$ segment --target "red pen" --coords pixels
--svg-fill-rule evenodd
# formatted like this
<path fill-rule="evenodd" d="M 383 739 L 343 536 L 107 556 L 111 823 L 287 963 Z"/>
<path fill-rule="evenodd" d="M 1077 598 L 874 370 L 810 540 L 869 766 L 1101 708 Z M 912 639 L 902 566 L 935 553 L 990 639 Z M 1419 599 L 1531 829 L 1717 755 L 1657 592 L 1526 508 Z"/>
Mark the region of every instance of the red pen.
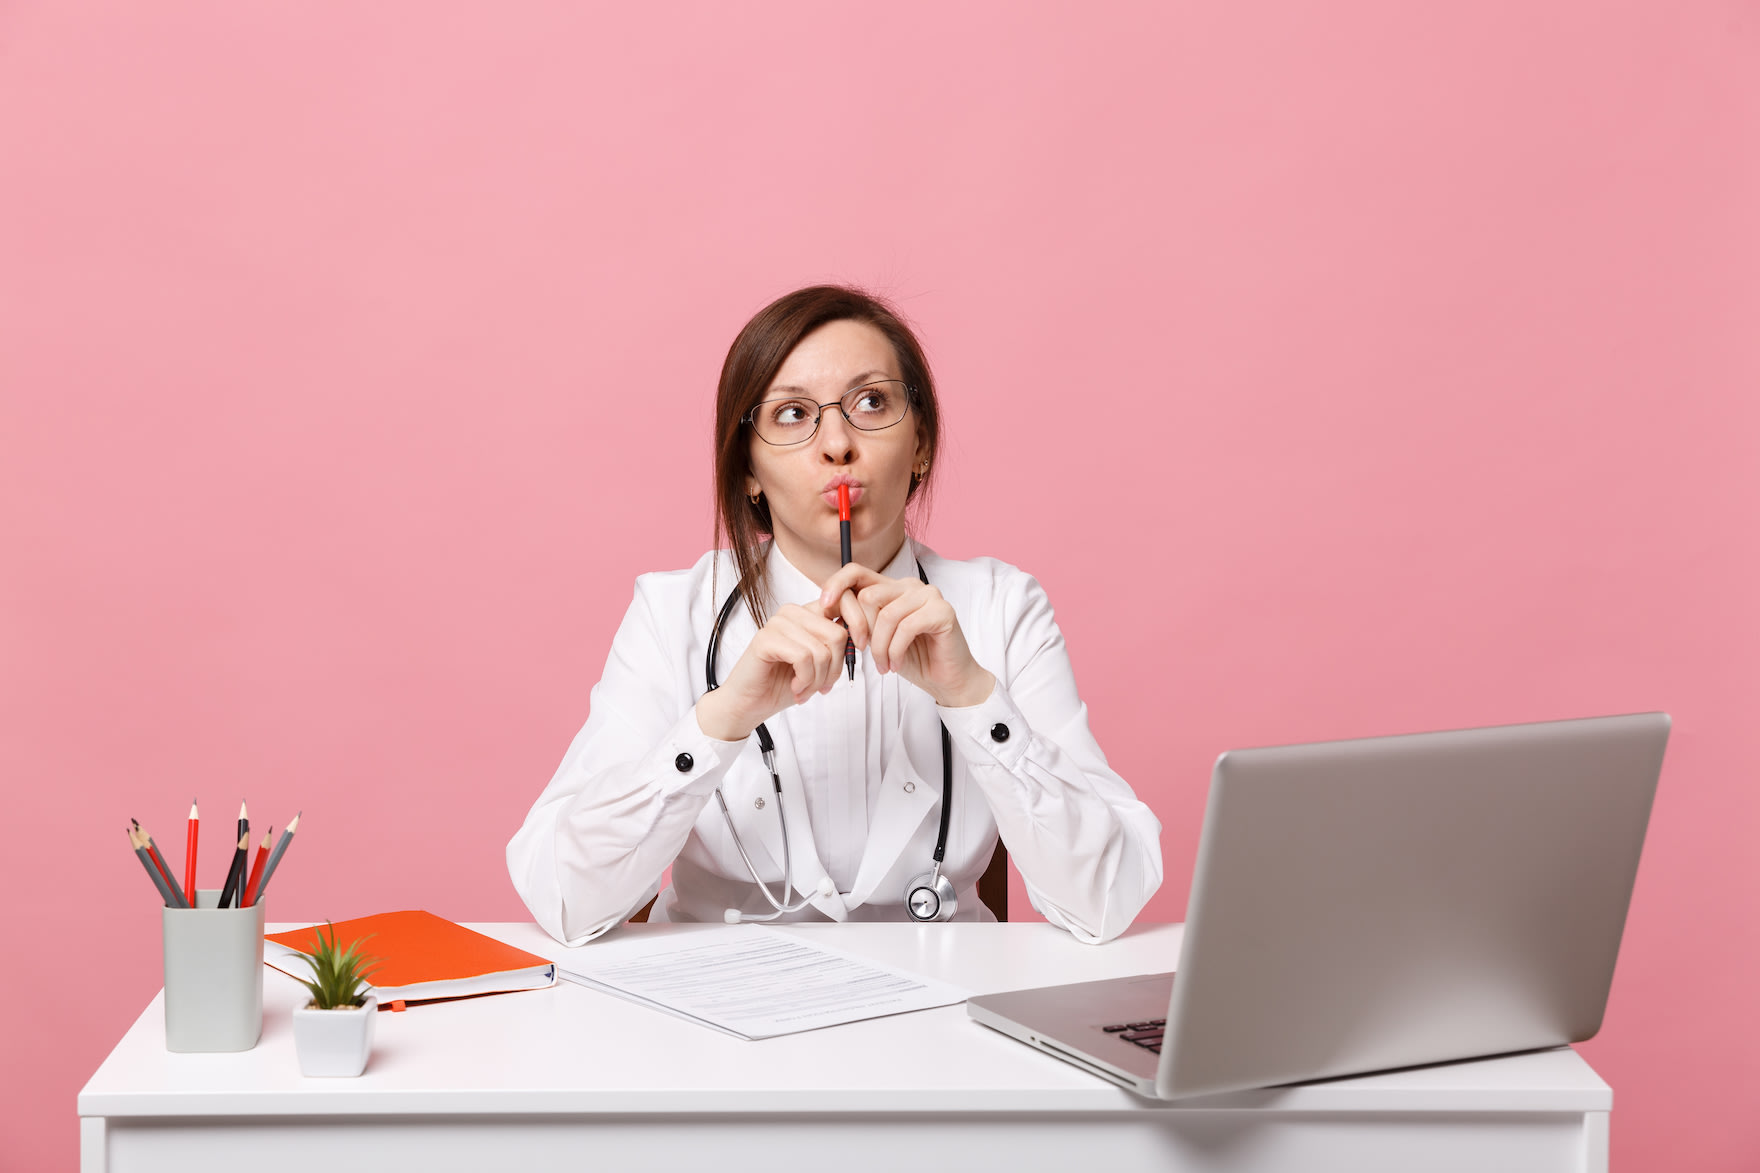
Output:
<path fill-rule="evenodd" d="M 837 485 L 839 516 L 840 546 L 841 565 L 848 565 L 852 560 L 852 543 L 849 486 L 847 482 Z M 851 637 L 846 637 L 845 661 L 850 681 L 854 682 L 856 671 L 856 648 Z M 838 622 L 848 627 L 840 617 Z"/>

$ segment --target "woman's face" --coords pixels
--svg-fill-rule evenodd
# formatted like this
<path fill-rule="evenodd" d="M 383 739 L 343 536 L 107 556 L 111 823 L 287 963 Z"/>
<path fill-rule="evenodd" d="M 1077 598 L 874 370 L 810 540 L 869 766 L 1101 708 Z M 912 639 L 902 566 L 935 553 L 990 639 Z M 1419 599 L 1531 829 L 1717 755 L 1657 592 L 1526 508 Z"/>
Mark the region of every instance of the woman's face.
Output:
<path fill-rule="evenodd" d="M 840 320 L 825 324 L 802 339 L 787 357 L 762 398 L 765 402 L 796 397 L 824 405 L 817 432 L 805 442 L 782 447 L 766 443 L 753 431 L 749 441 L 751 469 L 746 493 L 764 492 L 778 548 L 792 564 L 819 583 L 840 565 L 838 484 L 850 485 L 853 558 L 876 571 L 885 567 L 905 539 L 904 514 L 914 468 L 924 459 L 914 409 L 895 425 L 875 431 L 858 430 L 845 419 L 835 403 L 851 390 L 879 380 L 902 380 L 900 366 L 890 341 L 876 328 L 863 322 Z"/>

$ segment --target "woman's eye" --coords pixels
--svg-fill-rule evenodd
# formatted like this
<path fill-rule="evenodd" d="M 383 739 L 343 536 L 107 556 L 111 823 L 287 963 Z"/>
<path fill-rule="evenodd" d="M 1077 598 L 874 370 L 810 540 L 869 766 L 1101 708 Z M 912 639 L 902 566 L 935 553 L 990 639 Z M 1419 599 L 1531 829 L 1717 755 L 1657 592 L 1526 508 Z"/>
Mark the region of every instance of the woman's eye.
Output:
<path fill-rule="evenodd" d="M 883 415 L 889 412 L 893 393 L 888 386 L 862 388 L 851 410 L 857 413 L 879 415 Z"/>
<path fill-rule="evenodd" d="M 812 419 L 810 410 L 803 403 L 796 401 L 786 401 L 775 406 L 772 410 L 770 416 L 771 421 L 782 426 L 796 426 Z"/>

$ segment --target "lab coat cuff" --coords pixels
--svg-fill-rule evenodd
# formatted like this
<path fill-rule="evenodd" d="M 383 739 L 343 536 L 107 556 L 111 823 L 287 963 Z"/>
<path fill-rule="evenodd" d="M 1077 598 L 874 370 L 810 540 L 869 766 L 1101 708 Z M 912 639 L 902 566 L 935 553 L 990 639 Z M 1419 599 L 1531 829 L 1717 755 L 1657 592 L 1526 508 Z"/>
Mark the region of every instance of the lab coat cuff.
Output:
<path fill-rule="evenodd" d="M 1026 720 L 998 679 L 988 699 L 976 705 L 959 708 L 937 707 L 940 717 L 955 744 L 963 747 L 969 760 L 992 759 L 1005 770 L 1013 771 L 1027 753 L 1031 733 Z"/>
<path fill-rule="evenodd" d="M 655 772 L 666 779 L 661 788 L 667 796 L 686 795 L 705 797 L 713 792 L 743 747 L 744 742 L 729 742 L 710 737 L 701 730 L 693 707 L 663 735 L 656 752 Z"/>

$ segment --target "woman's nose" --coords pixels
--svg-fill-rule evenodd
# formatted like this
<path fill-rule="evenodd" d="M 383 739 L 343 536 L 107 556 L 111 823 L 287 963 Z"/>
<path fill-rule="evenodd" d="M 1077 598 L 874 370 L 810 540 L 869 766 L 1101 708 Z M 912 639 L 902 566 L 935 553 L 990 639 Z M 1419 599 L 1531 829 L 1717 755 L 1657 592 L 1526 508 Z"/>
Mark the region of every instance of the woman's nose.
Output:
<path fill-rule="evenodd" d="M 849 423 L 838 406 L 834 404 L 824 409 L 820 422 L 818 440 L 822 456 L 829 461 L 841 463 L 847 459 L 853 451 L 855 430 Z"/>

